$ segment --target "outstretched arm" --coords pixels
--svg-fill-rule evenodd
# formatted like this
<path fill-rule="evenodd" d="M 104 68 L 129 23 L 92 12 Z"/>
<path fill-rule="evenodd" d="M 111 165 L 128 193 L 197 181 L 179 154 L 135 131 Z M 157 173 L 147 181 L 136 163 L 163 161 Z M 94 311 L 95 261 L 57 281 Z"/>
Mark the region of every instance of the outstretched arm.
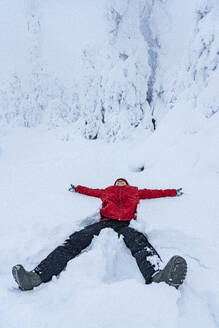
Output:
<path fill-rule="evenodd" d="M 141 189 L 137 192 L 139 193 L 139 198 L 142 199 L 150 199 L 154 198 L 169 197 L 173 197 L 177 196 L 177 190 L 175 189 L 164 189 L 166 190 L 158 189 L 160 190 L 154 189 L 155 190 L 147 189 Z"/>
<path fill-rule="evenodd" d="M 94 189 L 83 186 L 77 185 L 79 186 L 75 187 L 75 191 L 78 193 L 84 194 L 89 196 L 98 197 L 100 198 L 103 191 L 103 189 Z"/>

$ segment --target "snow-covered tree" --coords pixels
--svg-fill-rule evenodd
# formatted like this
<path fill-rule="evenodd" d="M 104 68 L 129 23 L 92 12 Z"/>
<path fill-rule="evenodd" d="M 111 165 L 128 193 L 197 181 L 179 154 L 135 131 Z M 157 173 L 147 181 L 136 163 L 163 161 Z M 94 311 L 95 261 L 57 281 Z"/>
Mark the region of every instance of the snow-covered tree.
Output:
<path fill-rule="evenodd" d="M 14 0 L 9 6 L 13 6 L 14 12 L 8 23 L 13 20 L 18 32 L 16 38 L 11 33 L 9 43 L 5 45 L 9 52 L 8 66 L 0 80 L 0 126 L 22 126 L 29 127 L 43 125 L 51 128 L 68 124 L 74 129 L 80 129 L 82 135 L 89 139 L 104 138 L 112 140 L 126 137 L 139 129 L 153 131 L 169 110 L 173 109 L 182 96 L 208 118 L 218 111 L 218 96 L 217 87 L 219 79 L 218 66 L 219 49 L 218 30 L 219 5 L 217 0 L 196 0 L 181 2 L 174 0 L 161 1 L 147 0 L 110 0 L 96 3 L 96 9 L 87 2 L 82 4 L 67 2 L 61 5 L 58 0 L 49 5 L 41 0 L 23 1 L 21 6 L 19 0 Z M 22 41 L 17 55 L 10 50 L 19 36 Z M 84 9 L 88 7 L 91 9 L 92 21 L 85 26 L 90 16 Z M 8 10 L 8 6 L 4 7 L 2 2 L 2 16 Z M 76 21 L 75 10 L 78 14 L 80 19 Z M 60 74 L 64 66 L 66 74 Z M 89 28 L 93 31 L 88 38 Z M 60 23 L 58 17 L 64 18 Z M 21 58 L 25 64 L 20 65 Z M 7 28 L 5 34 L 10 32 Z M 53 38 L 53 43 L 48 42 Z"/>

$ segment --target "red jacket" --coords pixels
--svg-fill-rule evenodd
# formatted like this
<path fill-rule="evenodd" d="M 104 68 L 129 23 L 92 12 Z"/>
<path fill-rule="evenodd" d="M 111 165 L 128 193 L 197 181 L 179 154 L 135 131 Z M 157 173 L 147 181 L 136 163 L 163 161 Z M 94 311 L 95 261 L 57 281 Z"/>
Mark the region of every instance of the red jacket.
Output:
<path fill-rule="evenodd" d="M 76 188 L 76 192 L 90 196 L 99 197 L 102 201 L 102 207 L 100 211 L 100 214 L 105 217 L 118 220 L 125 221 L 129 221 L 135 218 L 135 213 L 140 199 L 147 199 L 165 197 L 169 196 L 173 197 L 177 195 L 176 189 L 157 190 L 143 189 L 139 189 L 136 187 L 127 185 L 123 186 L 110 186 L 104 189 L 93 189 L 79 185 Z"/>

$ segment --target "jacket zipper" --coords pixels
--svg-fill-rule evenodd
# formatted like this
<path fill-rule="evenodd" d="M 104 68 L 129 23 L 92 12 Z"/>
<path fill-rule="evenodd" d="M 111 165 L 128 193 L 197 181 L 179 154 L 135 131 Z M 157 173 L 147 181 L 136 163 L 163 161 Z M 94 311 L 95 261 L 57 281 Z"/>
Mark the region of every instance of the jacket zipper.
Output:
<path fill-rule="evenodd" d="M 120 192 L 119 196 L 120 200 L 120 213 L 119 220 L 121 220 L 122 212 L 122 206 L 121 195 L 122 189 L 121 188 L 123 187 L 120 186 Z"/>

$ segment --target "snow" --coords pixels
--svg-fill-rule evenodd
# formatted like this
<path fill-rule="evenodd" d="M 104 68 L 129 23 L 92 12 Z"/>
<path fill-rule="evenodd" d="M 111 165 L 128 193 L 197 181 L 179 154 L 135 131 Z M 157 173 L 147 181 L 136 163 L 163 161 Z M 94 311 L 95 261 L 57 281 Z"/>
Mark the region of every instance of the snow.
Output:
<path fill-rule="evenodd" d="M 4 45 L 0 57 L 1 66 L 0 89 L 0 128 L 23 127 L 42 127 L 53 128 L 71 125 L 73 130 L 90 139 L 97 138 L 111 140 L 127 138 L 136 131 L 144 129 L 146 137 L 158 126 L 170 109 L 174 109 L 183 93 L 186 104 L 192 101 L 195 108 L 206 117 L 210 117 L 218 111 L 218 95 L 217 88 L 219 80 L 218 68 L 219 26 L 218 22 L 219 4 L 217 0 L 186 0 L 182 2 L 174 0 L 161 1 L 143 0 L 129 1 L 101 0 L 67 1 L 15 0 L 10 2 L 3 0 L 0 4 L 0 23 L 2 30 L 7 32 L 0 34 L 0 43 Z"/>
<path fill-rule="evenodd" d="M 13 133 L 2 135 L 1 144 L 1 229 L 0 236 L 1 250 L 0 287 L 1 321 L 8 327 L 53 327 L 74 325 L 84 327 L 120 327 L 121 323 L 127 327 L 177 327 L 191 326 L 208 327 L 217 327 L 219 322 L 219 285 L 218 280 L 219 268 L 217 263 L 218 253 L 218 177 L 218 113 L 208 120 L 192 109 L 188 109 L 191 113 L 189 123 L 180 103 L 176 111 L 172 111 L 157 131 L 147 139 L 140 133 L 125 141 L 110 143 L 103 141 L 89 141 L 66 129 L 58 129 L 49 131 L 45 129 L 14 129 Z M 185 283 L 177 290 L 164 284 L 145 285 L 142 277 L 133 258 L 121 239 L 110 229 L 103 230 L 99 236 L 94 238 L 92 245 L 79 256 L 69 263 L 65 271 L 49 283 L 41 285 L 33 291 L 25 292 L 19 291 L 11 275 L 11 267 L 20 262 L 29 270 L 33 269 L 44 257 L 74 231 L 98 219 L 98 213 L 101 203 L 99 199 L 67 192 L 70 183 L 103 188 L 112 184 L 116 178 L 121 176 L 127 178 L 130 184 L 143 188 L 175 188 L 182 187 L 185 193 L 182 197 L 147 200 L 141 200 L 138 209 L 138 219 L 130 224 L 147 235 L 150 241 L 161 255 L 164 265 L 172 255 L 178 254 L 185 257 L 188 263 L 188 273 Z M 138 164 L 146 166 L 144 170 L 139 172 L 131 169 Z"/>
<path fill-rule="evenodd" d="M 218 54 L 218 0 L 153 1 L 148 0 L 100 1 L 95 0 L 69 1 L 14 0 L 10 2 L 2 0 L 0 4 L 1 45 L 0 110 L 0 181 L 1 217 L 0 242 L 0 322 L 7 328 L 54 328 L 59 327 L 114 328 L 123 327 L 150 328 L 219 327 L 219 241 L 218 205 L 219 183 L 219 141 L 218 85 L 219 81 Z M 30 271 L 57 246 L 63 243 L 68 236 L 88 224 L 99 220 L 100 199 L 68 192 L 70 184 L 99 188 L 111 186 L 118 177 L 125 177 L 130 184 L 142 188 L 183 188 L 183 197 L 143 200 L 139 203 L 136 221 L 131 222 L 131 226 L 147 235 L 163 260 L 163 267 L 174 254 L 184 256 L 188 263 L 188 272 L 185 283 L 177 290 L 164 283 L 145 285 L 135 261 L 121 238 L 111 229 L 105 229 L 93 241 L 89 248 L 69 263 L 65 271 L 48 283 L 28 292 L 20 292 L 11 274 L 12 266 L 20 263 Z"/>

